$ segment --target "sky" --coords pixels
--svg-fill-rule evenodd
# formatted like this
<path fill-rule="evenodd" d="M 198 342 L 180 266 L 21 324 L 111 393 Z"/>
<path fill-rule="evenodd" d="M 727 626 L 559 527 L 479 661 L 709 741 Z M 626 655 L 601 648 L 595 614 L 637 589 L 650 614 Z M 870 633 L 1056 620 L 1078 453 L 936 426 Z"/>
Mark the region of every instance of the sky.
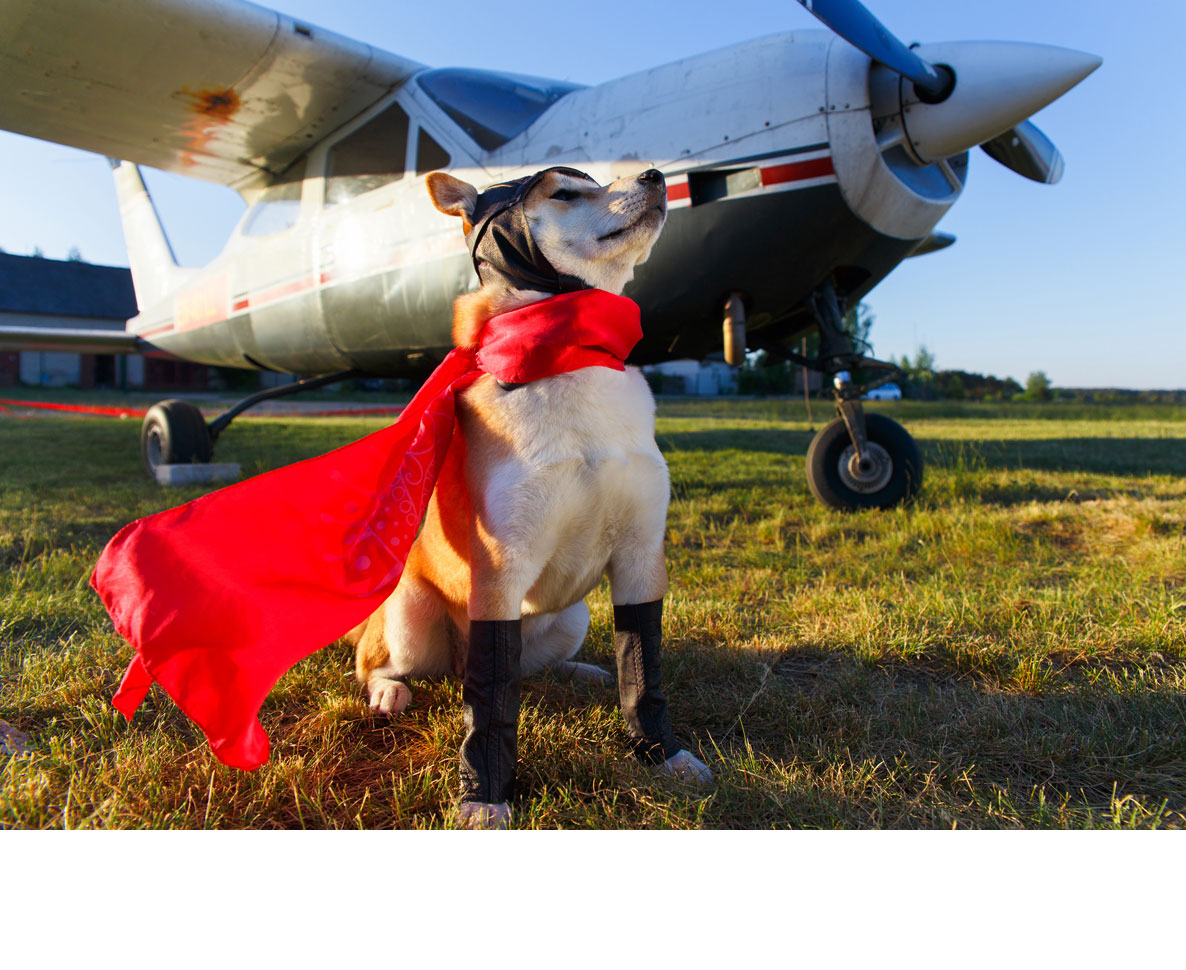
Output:
<path fill-rule="evenodd" d="M 1186 310 L 1174 287 L 1186 274 L 1186 192 L 1186 111 L 1182 106 L 1181 46 L 1186 42 L 1186 2 L 1157 0 L 1135 7 L 1099 0 L 996 0 L 990 3 L 926 0 L 868 0 L 869 9 L 903 41 L 1010 40 L 1046 43 L 1091 52 L 1105 59 L 1100 69 L 1033 119 L 1058 146 L 1067 163 L 1063 181 L 1052 187 L 1029 182 L 973 149 L 967 187 L 936 229 L 958 237 L 948 250 L 905 261 L 865 298 L 875 318 L 870 336 L 877 356 L 899 358 L 925 344 L 941 369 L 960 369 L 1020 380 L 1039 369 L 1062 387 L 1186 388 Z M 592 84 L 766 34 L 822 26 L 793 0 L 700 1 L 619 7 L 514 0 L 499 17 L 490 1 L 444 0 L 418 4 L 349 0 L 280 0 L 272 6 L 293 16 L 432 66 L 464 66 L 508 70 Z M 104 158 L 0 131 L 0 249 L 64 259 L 73 246 L 91 263 L 128 265 L 111 176 Z M 200 266 L 219 252 L 244 206 L 231 189 L 146 169 L 146 178 L 180 262 Z"/>

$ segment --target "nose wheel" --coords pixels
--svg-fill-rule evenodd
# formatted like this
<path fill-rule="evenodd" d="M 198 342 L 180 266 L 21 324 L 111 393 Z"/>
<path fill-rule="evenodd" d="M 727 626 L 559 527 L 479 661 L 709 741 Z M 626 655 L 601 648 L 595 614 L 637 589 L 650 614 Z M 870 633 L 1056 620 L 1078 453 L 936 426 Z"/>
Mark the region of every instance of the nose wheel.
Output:
<path fill-rule="evenodd" d="M 844 326 L 843 302 L 831 280 L 827 280 L 814 291 L 805 303 L 819 330 L 818 354 L 812 358 L 796 352 L 779 340 L 759 342 L 758 346 L 783 359 L 830 376 L 838 417 L 816 435 L 807 452 L 807 476 L 810 489 L 819 502 L 839 510 L 884 509 L 911 502 L 921 490 L 923 465 L 917 443 L 901 425 L 884 415 L 863 411 L 862 394 L 903 375 L 896 366 L 865 355 Z M 729 301 L 725 315 L 725 345 L 729 346 L 729 326 L 741 317 Z"/>
<path fill-rule="evenodd" d="M 909 502 L 917 495 L 922 483 L 922 461 L 916 442 L 900 424 L 881 414 L 869 413 L 864 415 L 866 442 L 859 458 L 854 446 L 845 420 L 839 417 L 823 428 L 812 441 L 807 454 L 807 472 L 809 487 L 817 499 L 828 506 L 841 510 L 884 509 Z"/>

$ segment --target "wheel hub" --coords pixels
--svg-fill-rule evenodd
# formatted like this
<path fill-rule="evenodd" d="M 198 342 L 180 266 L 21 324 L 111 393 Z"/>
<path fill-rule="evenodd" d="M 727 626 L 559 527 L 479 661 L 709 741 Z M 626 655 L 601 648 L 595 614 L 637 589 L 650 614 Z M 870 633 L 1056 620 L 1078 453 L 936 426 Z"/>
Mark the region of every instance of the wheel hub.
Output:
<path fill-rule="evenodd" d="M 161 432 L 159 428 L 154 427 L 149 430 L 145 440 L 145 454 L 148 464 L 154 469 L 162 464 L 162 455 L 163 449 Z"/>
<path fill-rule="evenodd" d="M 839 476 L 846 487 L 858 493 L 866 494 L 879 491 L 889 483 L 893 473 L 893 462 L 888 452 L 876 442 L 866 441 L 863 458 L 859 460 L 855 449 L 851 444 L 847 446 L 840 456 L 838 463 Z"/>

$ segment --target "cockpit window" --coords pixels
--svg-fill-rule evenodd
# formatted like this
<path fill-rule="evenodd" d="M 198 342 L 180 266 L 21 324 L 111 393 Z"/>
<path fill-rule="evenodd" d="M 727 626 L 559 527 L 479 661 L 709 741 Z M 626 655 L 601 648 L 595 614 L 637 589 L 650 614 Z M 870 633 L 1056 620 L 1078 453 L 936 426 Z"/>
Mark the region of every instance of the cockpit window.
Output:
<path fill-rule="evenodd" d="M 298 179 L 271 185 L 252 206 L 244 217 L 241 232 L 243 236 L 258 237 L 272 235 L 286 230 L 297 224 L 300 215 L 302 182 Z"/>
<path fill-rule="evenodd" d="M 421 127 L 417 141 L 417 174 L 421 175 L 436 170 L 445 169 L 449 167 L 451 159 L 449 154 Z"/>
<path fill-rule="evenodd" d="M 409 125 L 408 114 L 397 104 L 393 104 L 383 112 L 332 146 L 329 152 L 326 176 L 325 205 L 329 206 L 345 202 L 403 177 Z"/>
<path fill-rule="evenodd" d="M 496 149 L 523 131 L 550 106 L 567 94 L 585 86 L 535 77 L 470 69 L 445 68 L 426 71 L 417 76 L 418 84 L 452 119 L 485 150 Z"/>

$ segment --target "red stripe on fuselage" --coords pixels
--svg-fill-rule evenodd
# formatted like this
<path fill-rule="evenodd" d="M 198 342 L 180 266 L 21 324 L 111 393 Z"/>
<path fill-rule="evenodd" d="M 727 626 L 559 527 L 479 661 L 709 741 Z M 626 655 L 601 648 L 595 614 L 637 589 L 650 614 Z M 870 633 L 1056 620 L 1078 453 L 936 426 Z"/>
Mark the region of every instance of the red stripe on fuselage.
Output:
<path fill-rule="evenodd" d="M 243 303 L 244 307 L 266 303 L 286 297 L 314 288 L 317 284 L 317 280 L 313 277 L 304 277 L 260 291 L 239 302 Z M 238 309 L 238 302 L 235 307 Z"/>
<path fill-rule="evenodd" d="M 835 174 L 831 156 L 797 162 L 760 169 L 762 186 L 766 186 L 826 176 Z"/>

